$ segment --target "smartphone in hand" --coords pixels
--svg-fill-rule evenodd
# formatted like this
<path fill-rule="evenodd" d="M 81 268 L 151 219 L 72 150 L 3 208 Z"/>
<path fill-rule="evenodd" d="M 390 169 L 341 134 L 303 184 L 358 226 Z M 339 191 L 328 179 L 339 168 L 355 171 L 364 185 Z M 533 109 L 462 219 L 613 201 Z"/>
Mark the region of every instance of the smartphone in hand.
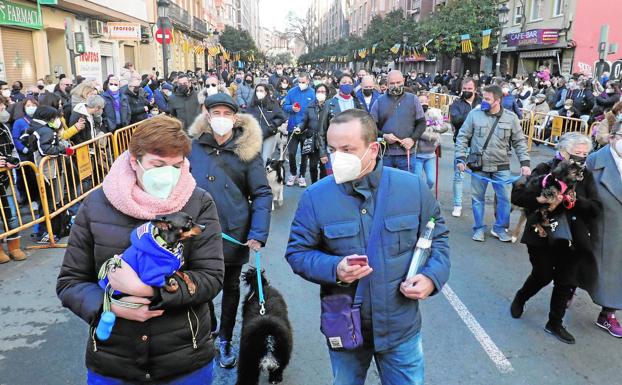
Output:
<path fill-rule="evenodd" d="M 368 264 L 368 257 L 364 255 L 352 255 L 354 256 L 350 256 L 346 257 L 348 266 L 367 266 Z"/>

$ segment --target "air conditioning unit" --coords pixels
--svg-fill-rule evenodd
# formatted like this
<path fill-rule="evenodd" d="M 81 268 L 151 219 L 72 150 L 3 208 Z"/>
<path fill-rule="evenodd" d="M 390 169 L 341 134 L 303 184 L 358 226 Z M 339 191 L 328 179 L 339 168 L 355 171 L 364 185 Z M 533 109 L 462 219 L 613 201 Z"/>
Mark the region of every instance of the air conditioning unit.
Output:
<path fill-rule="evenodd" d="M 104 23 L 101 21 L 93 19 L 89 19 L 89 35 L 92 37 L 96 37 L 103 36 L 104 34 Z"/>

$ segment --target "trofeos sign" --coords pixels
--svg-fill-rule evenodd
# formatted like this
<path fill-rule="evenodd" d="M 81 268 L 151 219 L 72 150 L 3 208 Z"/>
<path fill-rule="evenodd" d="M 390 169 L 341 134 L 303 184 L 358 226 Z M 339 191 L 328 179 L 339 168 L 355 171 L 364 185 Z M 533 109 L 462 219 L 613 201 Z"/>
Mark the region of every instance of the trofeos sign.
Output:
<path fill-rule="evenodd" d="M 4 0 L 0 0 L 0 25 L 11 25 L 35 29 L 42 29 L 42 22 L 41 15 L 37 7 L 14 3 Z"/>
<path fill-rule="evenodd" d="M 110 39 L 123 40 L 141 40 L 141 27 L 139 23 L 112 22 L 108 22 L 107 25 L 109 36 Z"/>
<path fill-rule="evenodd" d="M 507 46 L 523 46 L 556 44 L 559 40 L 559 29 L 536 29 L 523 32 L 513 33 L 506 35 L 507 39 Z"/>

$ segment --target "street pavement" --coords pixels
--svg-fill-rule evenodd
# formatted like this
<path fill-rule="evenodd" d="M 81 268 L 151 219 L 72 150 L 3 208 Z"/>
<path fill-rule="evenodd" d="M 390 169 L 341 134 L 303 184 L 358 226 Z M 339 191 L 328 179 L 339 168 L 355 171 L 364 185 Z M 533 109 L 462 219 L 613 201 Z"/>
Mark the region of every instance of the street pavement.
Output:
<path fill-rule="evenodd" d="M 564 344 L 542 331 L 547 318 L 551 286 L 546 288 L 529 302 L 522 319 L 514 320 L 509 315 L 509 303 L 530 271 L 525 245 L 504 244 L 489 236 L 483 244 L 470 240 L 472 220 L 469 190 L 469 177 L 465 178 L 464 213 L 462 218 L 452 218 L 452 145 L 450 136 L 443 136 L 443 156 L 440 162 L 439 197 L 450 232 L 452 267 L 448 290 L 424 301 L 421 306 L 423 317 L 423 338 L 426 366 L 426 384 L 547 385 L 621 384 L 622 380 L 619 355 L 622 340 L 616 340 L 594 325 L 599 309 L 584 292 L 579 290 L 565 319 L 568 329 L 577 339 L 577 345 Z M 61 307 L 55 295 L 55 283 L 63 255 L 62 248 L 34 251 L 27 261 L 0 265 L 0 385 L 47 385 L 80 384 L 85 382 L 84 355 L 87 327 L 80 319 Z M 283 257 L 291 223 L 302 188 L 286 188 L 285 205 L 273 214 L 271 232 L 267 247 L 262 250 L 263 263 L 272 284 L 282 292 L 288 302 L 290 319 L 294 330 L 294 348 L 291 363 L 285 372 L 284 385 L 322 385 L 331 383 L 331 371 L 326 347 L 319 329 L 319 287 L 294 275 Z M 217 368 L 215 385 L 235 384 L 235 371 Z M 552 156 L 552 150 L 535 147 L 532 153 L 534 165 Z M 492 195 L 489 191 L 487 199 L 487 221 L 492 224 Z M 366 384 L 379 384 L 376 369 L 372 368 Z M 514 213 L 512 224 L 516 223 L 518 213 Z M 259 384 L 268 384 L 265 375 Z M 520 169 L 514 160 L 513 171 Z"/>

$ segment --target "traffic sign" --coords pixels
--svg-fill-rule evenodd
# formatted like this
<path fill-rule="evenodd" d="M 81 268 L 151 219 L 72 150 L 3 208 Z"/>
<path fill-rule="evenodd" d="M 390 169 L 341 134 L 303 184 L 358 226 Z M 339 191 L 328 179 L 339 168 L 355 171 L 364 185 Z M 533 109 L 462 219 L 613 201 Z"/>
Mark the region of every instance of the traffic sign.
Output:
<path fill-rule="evenodd" d="M 164 33 L 163 35 L 163 30 L 162 28 L 158 28 L 155 35 L 156 41 L 161 44 L 162 44 L 164 38 L 165 44 L 170 44 L 171 40 L 172 40 L 172 34 L 171 29 L 167 28 L 168 29 L 164 29 Z"/>

